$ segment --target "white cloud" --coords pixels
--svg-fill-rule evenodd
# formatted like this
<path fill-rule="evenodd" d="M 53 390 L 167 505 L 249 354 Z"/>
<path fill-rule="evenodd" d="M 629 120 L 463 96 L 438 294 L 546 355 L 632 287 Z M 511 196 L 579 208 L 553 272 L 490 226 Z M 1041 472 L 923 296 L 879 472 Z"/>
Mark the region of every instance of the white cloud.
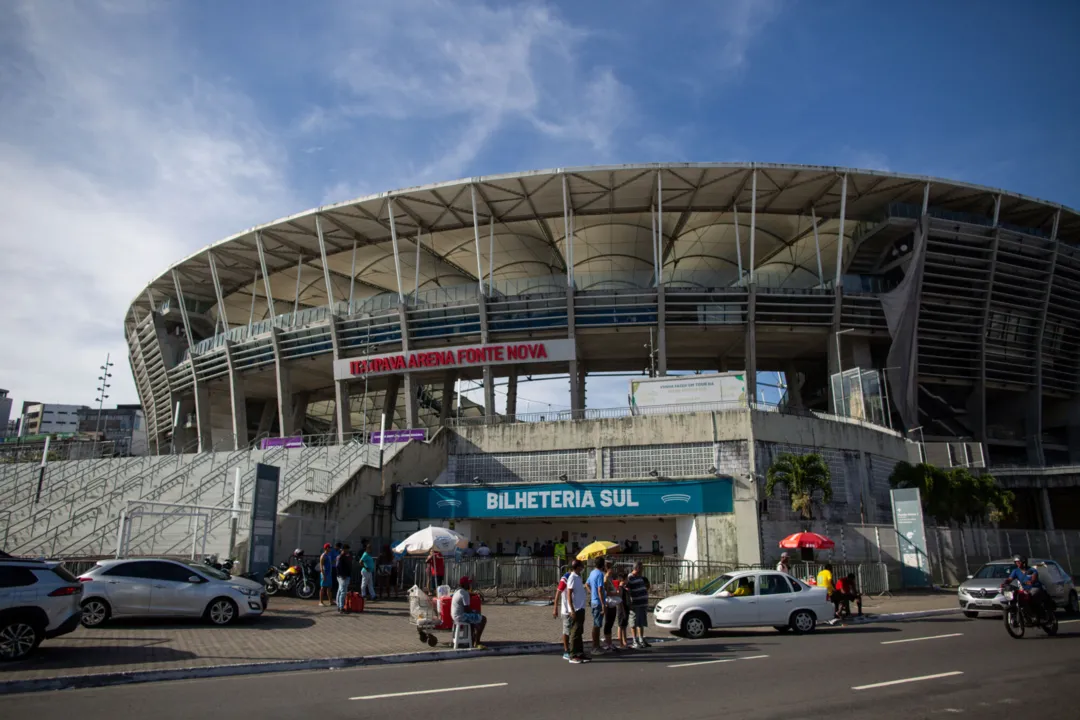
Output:
<path fill-rule="evenodd" d="M 631 93 L 610 68 L 583 65 L 579 50 L 590 35 L 562 19 L 555 10 L 541 3 L 494 8 L 475 2 L 436 3 L 409 1 L 372 5 L 343 4 L 334 34 L 325 46 L 328 69 L 344 95 L 337 106 L 308 109 L 297 126 L 311 133 L 339 131 L 344 124 L 389 120 L 426 126 L 420 138 L 432 160 L 415 164 L 394 162 L 385 181 L 391 186 L 449 179 L 465 174 L 499 131 L 518 123 L 542 137 L 604 153 L 612 148 L 614 135 L 633 111 Z M 417 147 L 410 160 L 425 151 Z"/>
<path fill-rule="evenodd" d="M 150 280 L 187 253 L 242 228 L 287 212 L 293 204 L 282 177 L 283 154 L 256 121 L 245 100 L 190 72 L 192 64 L 163 28 L 170 24 L 157 5 L 111 1 L 95 7 L 87 3 L 23 3 L 0 9 L 0 26 L 7 26 L 6 71 L 0 75 L 0 94 L 8 98 L 0 140 L 0 212 L 5 221 L 4 236 L 6 309 L 0 316 L 0 377 L 17 399 L 90 404 L 98 368 L 108 351 L 116 362 L 109 402 L 137 402 L 123 337 L 123 319 L 130 301 Z"/>
<path fill-rule="evenodd" d="M 755 39 L 764 27 L 776 17 L 781 7 L 779 0 L 732 0 L 719 6 L 719 30 L 725 40 L 721 44 L 723 62 L 730 69 L 741 69 L 747 62 L 747 55 Z"/>

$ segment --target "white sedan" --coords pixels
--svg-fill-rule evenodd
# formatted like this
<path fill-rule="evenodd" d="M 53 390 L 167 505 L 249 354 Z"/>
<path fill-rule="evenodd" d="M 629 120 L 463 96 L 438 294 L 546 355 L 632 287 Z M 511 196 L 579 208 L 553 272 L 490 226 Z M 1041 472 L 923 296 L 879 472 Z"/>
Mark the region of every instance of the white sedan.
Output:
<path fill-rule="evenodd" d="M 786 574 L 766 571 L 740 571 L 719 576 L 696 591 L 666 598 L 658 603 L 654 612 L 655 623 L 658 627 L 681 633 L 690 638 L 702 638 L 711 628 L 771 626 L 782 632 L 790 629 L 798 633 L 806 633 L 814 630 L 819 619 L 832 619 L 835 609 L 823 588 L 812 587 Z"/>

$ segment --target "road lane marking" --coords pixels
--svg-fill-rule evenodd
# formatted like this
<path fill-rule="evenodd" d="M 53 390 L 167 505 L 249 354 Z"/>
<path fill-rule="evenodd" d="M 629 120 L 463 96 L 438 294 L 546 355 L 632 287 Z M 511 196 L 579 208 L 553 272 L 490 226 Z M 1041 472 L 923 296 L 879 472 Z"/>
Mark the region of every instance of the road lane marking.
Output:
<path fill-rule="evenodd" d="M 948 634 L 902 639 L 898 640 L 884 641 L 879 644 L 887 645 L 920 641 L 946 638 L 962 636 L 964 633 L 952 633 Z"/>
<path fill-rule="evenodd" d="M 668 665 L 667 668 L 677 668 L 712 664 L 729 663 L 744 660 L 750 660 L 768 658 L 768 655 L 760 655 L 737 658 L 730 658 L 691 662 Z"/>
<path fill-rule="evenodd" d="M 508 686 L 508 682 L 496 683 L 477 685 L 415 691 L 382 694 L 365 696 L 361 696 L 349 698 L 351 700 L 372 700 L 390 698 L 433 694 L 500 687 Z"/>
<path fill-rule="evenodd" d="M 908 678 L 865 685 L 859 686 L 854 686 L 850 689 L 857 691 L 872 689 L 910 683 L 961 675 L 965 673 L 961 671 L 954 671 L 944 673 Z"/>

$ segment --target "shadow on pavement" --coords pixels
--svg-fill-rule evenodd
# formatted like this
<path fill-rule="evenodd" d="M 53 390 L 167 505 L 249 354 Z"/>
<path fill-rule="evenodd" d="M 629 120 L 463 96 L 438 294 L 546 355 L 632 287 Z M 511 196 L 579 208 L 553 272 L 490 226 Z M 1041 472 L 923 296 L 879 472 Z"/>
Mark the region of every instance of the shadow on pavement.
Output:
<path fill-rule="evenodd" d="M 217 629 L 202 618 L 171 618 L 119 618 L 107 621 L 100 629 L 105 630 L 126 628 L 127 629 L 158 629 L 165 630 L 198 628 Z M 238 619 L 235 623 L 225 627 L 229 629 L 250 629 L 263 630 L 286 629 L 302 629 L 314 626 L 315 620 L 308 617 L 288 615 L 268 612 L 264 616 Z M 94 633 L 98 628 L 83 628 L 81 632 Z"/>
<path fill-rule="evenodd" d="M 44 643 L 32 657 L 22 662 L 7 664 L 6 669 L 23 671 L 77 669 L 92 668 L 96 671 L 107 671 L 110 666 L 128 666 L 146 663 L 151 658 L 154 663 L 189 661 L 198 658 L 196 654 L 163 646 L 154 648 L 148 651 L 145 644 L 137 646 L 109 645 L 79 646 L 51 645 Z"/>

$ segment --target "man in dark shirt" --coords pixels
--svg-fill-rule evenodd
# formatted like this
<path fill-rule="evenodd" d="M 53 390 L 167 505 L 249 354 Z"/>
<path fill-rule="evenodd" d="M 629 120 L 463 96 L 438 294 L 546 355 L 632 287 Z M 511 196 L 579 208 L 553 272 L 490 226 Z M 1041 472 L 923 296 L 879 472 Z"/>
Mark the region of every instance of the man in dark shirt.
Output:
<path fill-rule="evenodd" d="M 650 646 L 645 637 L 645 631 L 647 627 L 648 604 L 650 583 L 643 573 L 643 566 L 641 562 L 637 562 L 626 581 L 627 592 L 630 600 L 629 614 L 628 618 L 632 636 L 631 647 L 638 648 L 646 648 Z"/>

